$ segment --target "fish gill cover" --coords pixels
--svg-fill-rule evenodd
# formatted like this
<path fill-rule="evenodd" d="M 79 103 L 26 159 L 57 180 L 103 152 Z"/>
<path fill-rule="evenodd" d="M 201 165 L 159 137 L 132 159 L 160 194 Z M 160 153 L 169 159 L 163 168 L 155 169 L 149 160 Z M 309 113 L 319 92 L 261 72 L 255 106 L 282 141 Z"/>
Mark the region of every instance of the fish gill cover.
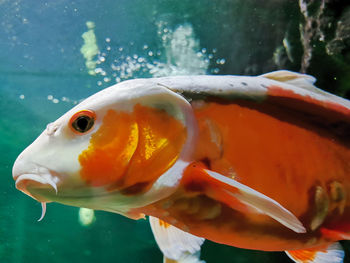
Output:
<path fill-rule="evenodd" d="M 304 72 L 316 76 L 318 87 L 349 98 L 350 84 L 350 6 L 347 0 L 320 1 L 288 0 L 283 1 L 231 0 L 166 1 L 162 0 L 120 0 L 84 1 L 0 0 L 0 108 L 2 115 L 0 122 L 0 178 L 0 262 L 10 263 L 69 262 L 161 262 L 162 256 L 158 250 L 146 221 L 132 221 L 111 213 L 99 212 L 52 204 L 43 222 L 36 222 L 40 211 L 40 204 L 18 193 L 11 177 L 11 167 L 17 155 L 52 121 L 86 97 L 106 87 L 127 79 L 176 75 L 203 74 L 246 74 L 255 75 L 278 69 L 287 69 Z M 202 258 L 209 262 L 285 262 L 286 258 L 282 253 L 267 253 L 255 251 L 248 251 L 206 242 L 202 250 Z M 346 252 L 349 247 L 345 241 Z"/>

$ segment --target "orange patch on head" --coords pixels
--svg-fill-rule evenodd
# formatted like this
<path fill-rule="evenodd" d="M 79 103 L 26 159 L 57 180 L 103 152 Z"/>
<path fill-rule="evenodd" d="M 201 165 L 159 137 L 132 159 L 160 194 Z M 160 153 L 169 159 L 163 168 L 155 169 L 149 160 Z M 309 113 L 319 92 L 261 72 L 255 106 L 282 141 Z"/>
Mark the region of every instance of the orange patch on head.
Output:
<path fill-rule="evenodd" d="M 127 189 L 136 185 L 145 185 L 137 191 L 145 191 L 159 177 L 168 169 L 172 166 L 179 156 L 186 138 L 186 130 L 182 123 L 167 113 L 166 111 L 136 104 L 132 113 L 118 112 L 110 109 L 105 116 L 102 124 L 98 131 L 92 135 L 88 149 L 82 152 L 79 158 L 82 168 L 80 172 L 83 179 L 94 186 L 108 186 L 108 190 L 121 189 Z"/>
<path fill-rule="evenodd" d="M 171 116 L 163 110 L 155 109 L 139 105 L 136 105 L 134 109 L 134 115 L 139 128 L 139 143 L 128 169 L 127 176 L 124 177 L 124 185 L 129 186 L 142 182 L 154 181 L 156 179 L 173 165 L 179 156 L 186 138 L 186 130 L 182 123 Z"/>
<path fill-rule="evenodd" d="M 126 170 L 129 162 L 133 155 L 137 147 L 138 141 L 138 128 L 134 119 L 128 113 L 119 113 L 109 109 L 103 120 L 103 123 L 97 132 L 92 135 L 88 149 L 83 152 L 79 157 L 79 161 L 81 165 L 81 177 L 93 186 L 102 186 L 117 181 L 122 177 Z"/>

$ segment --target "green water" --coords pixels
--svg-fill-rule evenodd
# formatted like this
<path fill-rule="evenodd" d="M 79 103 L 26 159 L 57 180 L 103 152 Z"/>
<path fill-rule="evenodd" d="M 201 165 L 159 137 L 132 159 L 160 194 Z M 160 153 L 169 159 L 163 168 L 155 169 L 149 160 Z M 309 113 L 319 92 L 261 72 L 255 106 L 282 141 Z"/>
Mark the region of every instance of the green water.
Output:
<path fill-rule="evenodd" d="M 0 176 L 0 262 L 11 263 L 72 262 L 162 262 L 162 256 L 155 243 L 148 222 L 144 220 L 133 221 L 111 213 L 95 211 L 96 220 L 90 226 L 83 226 L 79 221 L 79 209 L 56 204 L 49 204 L 45 220 L 37 222 L 41 212 L 40 204 L 15 189 L 11 174 L 12 164 L 19 153 L 38 136 L 48 123 L 56 119 L 82 99 L 114 83 L 131 78 L 186 74 L 249 74 L 254 75 L 279 69 L 301 70 L 317 77 L 319 87 L 344 96 L 350 96 L 350 9 L 348 1 L 330 1 L 323 7 L 320 1 L 309 1 L 307 16 L 300 11 L 299 1 L 221 0 L 180 0 L 176 1 L 156 0 L 47 1 L 35 0 L 0 0 Z M 208 263 L 225 262 L 289 262 L 283 253 L 270 253 L 245 250 L 216 244 L 206 241 L 202 250 L 202 256 Z M 93 66 L 86 68 L 87 60 L 80 51 L 84 43 L 82 35 L 90 30 L 96 41 L 97 55 L 90 58 Z M 308 31 L 307 21 L 313 21 L 313 27 Z M 89 29 L 86 22 L 93 22 L 94 26 Z M 346 252 L 350 246 L 344 241 Z"/>

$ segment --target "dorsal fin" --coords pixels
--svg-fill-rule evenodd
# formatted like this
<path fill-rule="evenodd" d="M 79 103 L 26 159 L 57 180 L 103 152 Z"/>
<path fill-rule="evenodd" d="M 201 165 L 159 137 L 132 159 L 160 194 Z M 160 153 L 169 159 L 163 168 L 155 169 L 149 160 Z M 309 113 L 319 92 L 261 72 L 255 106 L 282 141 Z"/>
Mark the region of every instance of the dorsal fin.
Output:
<path fill-rule="evenodd" d="M 261 75 L 259 76 L 269 79 L 285 83 L 300 88 L 304 89 L 323 96 L 327 97 L 327 98 L 337 102 L 338 103 L 345 105 L 346 107 L 350 107 L 350 103 L 346 100 L 333 94 L 320 89 L 315 86 L 314 83 L 316 82 L 316 78 L 312 76 L 307 74 L 303 74 L 286 70 L 277 70 L 279 71 L 275 71 Z"/>
<path fill-rule="evenodd" d="M 350 130 L 350 101 L 322 90 L 314 86 L 316 79 L 309 75 L 283 70 L 281 70 L 254 77 L 240 76 L 183 76 L 162 78 L 156 79 L 157 84 L 181 94 L 190 101 L 203 100 L 201 101 L 222 99 L 229 102 L 234 100 L 262 102 L 264 104 L 275 104 L 282 108 L 287 108 L 295 112 L 303 113 L 309 118 L 307 121 L 317 122 L 325 126 L 330 126 L 346 135 Z"/>
<path fill-rule="evenodd" d="M 304 74 L 299 73 L 286 70 L 277 70 L 279 71 L 275 71 L 261 75 L 261 77 L 262 77 L 293 85 L 302 88 L 315 92 L 315 91 L 322 91 L 314 86 L 315 81 L 316 83 L 316 78 L 310 75 Z"/>

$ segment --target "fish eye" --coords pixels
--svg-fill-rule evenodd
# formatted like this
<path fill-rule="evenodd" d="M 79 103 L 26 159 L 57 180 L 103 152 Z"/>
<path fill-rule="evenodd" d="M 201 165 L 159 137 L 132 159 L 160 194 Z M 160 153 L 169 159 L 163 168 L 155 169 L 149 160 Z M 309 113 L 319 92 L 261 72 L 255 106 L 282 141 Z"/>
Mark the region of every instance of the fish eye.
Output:
<path fill-rule="evenodd" d="M 73 132 L 81 134 L 81 133 L 85 133 L 90 130 L 93 126 L 96 118 L 96 114 L 92 111 L 88 110 L 83 110 L 74 114 L 71 118 L 69 122 L 69 125 Z"/>

